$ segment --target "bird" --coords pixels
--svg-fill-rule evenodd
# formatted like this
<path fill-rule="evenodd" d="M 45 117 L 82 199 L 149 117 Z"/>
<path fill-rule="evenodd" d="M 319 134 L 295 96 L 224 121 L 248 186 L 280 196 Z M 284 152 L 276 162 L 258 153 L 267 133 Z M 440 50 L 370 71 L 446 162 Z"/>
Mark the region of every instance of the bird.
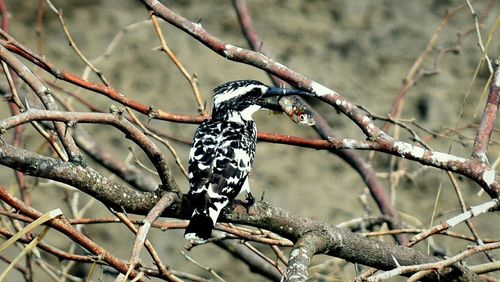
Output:
<path fill-rule="evenodd" d="M 213 105 L 211 119 L 204 120 L 195 132 L 189 155 L 188 176 L 190 190 L 186 196 L 192 213 L 184 235 L 185 239 L 193 243 L 205 243 L 209 238 L 222 210 L 241 192 L 247 192 L 247 205 L 251 206 L 254 202 L 250 189 L 248 177 L 255 155 L 257 139 L 257 127 L 251 115 L 261 108 L 268 109 L 277 107 L 269 100 L 275 97 L 295 95 L 304 97 L 314 95 L 306 91 L 268 86 L 256 80 L 238 80 L 225 83 L 213 89 Z"/>

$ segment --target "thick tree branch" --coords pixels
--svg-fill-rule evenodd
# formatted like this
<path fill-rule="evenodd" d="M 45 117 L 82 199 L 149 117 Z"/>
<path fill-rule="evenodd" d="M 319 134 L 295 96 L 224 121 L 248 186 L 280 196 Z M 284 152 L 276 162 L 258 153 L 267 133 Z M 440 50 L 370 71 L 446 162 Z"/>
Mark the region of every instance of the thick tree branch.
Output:
<path fill-rule="evenodd" d="M 390 229 L 401 229 L 401 223 L 395 207 L 391 204 L 390 200 L 371 165 L 365 161 L 355 152 L 347 150 L 329 150 L 333 153 L 337 155 L 355 169 L 360 175 L 367 186 L 372 196 L 382 213 L 389 216 L 393 219 L 390 224 Z M 233 0 L 233 4 L 239 20 L 242 31 L 250 46 L 254 51 L 261 52 L 263 42 L 259 39 L 252 22 L 246 0 Z M 313 127 L 320 136 L 326 140 L 330 137 L 335 137 L 334 131 L 331 127 L 321 115 L 315 111 L 302 98 L 297 97 L 299 103 L 313 113 L 315 123 Z M 397 234 L 393 237 L 403 246 L 408 240 L 407 234 Z M 268 74 L 275 86 L 282 86 L 287 84 L 279 78 L 269 73 Z M 292 99 L 289 97 L 285 97 L 281 99 Z"/>
<path fill-rule="evenodd" d="M 317 237 L 314 233 L 307 233 L 302 237 L 297 240 L 297 242 L 291 252 L 288 265 L 286 274 L 285 281 L 295 282 L 306 281 L 308 278 L 308 272 L 307 270 L 311 260 L 312 256 L 316 254 L 321 248 L 318 243 L 318 241 L 321 241 L 321 237 Z"/>
<path fill-rule="evenodd" d="M 376 241 L 336 227 L 291 214 L 283 210 L 262 202 L 258 202 L 247 211 L 246 207 L 236 202 L 231 206 L 231 212 L 220 217 L 222 221 L 226 220 L 233 223 L 245 224 L 260 228 L 266 229 L 281 235 L 295 242 L 306 233 L 316 230 L 324 236 L 321 240 L 326 240 L 325 246 L 329 246 L 319 251 L 350 261 L 386 270 L 396 267 L 394 258 L 402 265 L 413 265 L 437 261 L 438 259 L 421 253 L 415 250 L 384 242 Z M 178 218 L 189 218 L 188 206 L 180 194 L 168 192 L 158 189 L 155 193 L 139 192 L 131 188 L 115 184 L 89 167 L 84 167 L 39 155 L 7 144 L 0 144 L 0 164 L 5 165 L 30 175 L 59 181 L 73 186 L 90 195 L 109 207 L 124 210 L 130 213 L 145 214 L 151 210 L 163 195 L 170 194 L 174 199 L 173 203 L 164 211 L 163 216 Z"/>
<path fill-rule="evenodd" d="M 308 255 L 312 251 L 342 258 L 350 262 L 354 262 L 369 266 L 377 265 L 376 268 L 380 269 L 389 270 L 402 265 L 423 264 L 425 261 L 432 262 L 440 261 L 435 257 L 428 256 L 416 250 L 381 241 L 369 240 L 359 235 L 331 225 L 294 215 L 278 208 L 272 207 L 268 204 L 259 202 L 253 206 L 248 214 L 243 207 L 237 206 L 233 206 L 233 212 L 224 216 L 231 222 L 251 225 L 256 227 L 265 228 L 296 242 L 301 238 L 307 234 L 314 234 L 315 238 L 313 241 L 316 246 L 308 246 L 308 251 L 303 253 Z M 458 272 L 466 276 L 465 281 L 480 281 L 477 275 L 464 268 L 460 267 Z M 457 272 L 450 269 L 443 269 L 442 272 L 436 274 L 442 279 L 450 279 L 457 276 Z M 433 276 L 428 278 L 433 281 L 439 277 Z M 418 261 L 422 263 L 413 263 Z"/>
<path fill-rule="evenodd" d="M 140 192 L 129 187 L 116 184 L 90 167 L 84 167 L 72 163 L 60 161 L 52 158 L 42 156 L 32 152 L 6 144 L 0 144 L 0 164 L 22 172 L 28 175 L 54 180 L 73 186 L 102 202 L 107 206 L 117 210 L 124 208 L 129 212 L 134 213 L 143 214 L 151 209 L 164 193 L 162 189 L 158 189 L 154 192 Z M 178 187 L 169 187 L 174 190 Z"/>
<path fill-rule="evenodd" d="M 474 180 L 493 198 L 497 197 L 500 190 L 500 186 L 496 179 L 496 172 L 483 163 L 470 161 L 463 158 L 427 150 L 402 142 L 393 139 L 374 124 L 372 119 L 363 111 L 337 92 L 309 79 L 260 53 L 240 48 L 223 42 L 206 31 L 201 25 L 190 21 L 174 12 L 155 0 L 141 0 L 145 5 L 161 18 L 185 32 L 215 52 L 228 59 L 254 66 L 279 77 L 298 88 L 315 94 L 320 99 L 334 107 L 352 120 L 366 135 L 369 139 L 376 143 L 379 150 L 414 160 L 426 165 L 435 166 L 450 171 L 457 172 Z"/>

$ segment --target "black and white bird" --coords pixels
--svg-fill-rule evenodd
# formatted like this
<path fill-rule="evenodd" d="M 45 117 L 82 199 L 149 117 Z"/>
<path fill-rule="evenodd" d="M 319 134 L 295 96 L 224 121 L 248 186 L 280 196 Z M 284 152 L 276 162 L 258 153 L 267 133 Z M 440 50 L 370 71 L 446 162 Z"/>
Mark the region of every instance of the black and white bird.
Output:
<path fill-rule="evenodd" d="M 239 80 L 226 83 L 214 89 L 212 119 L 204 121 L 196 131 L 190 152 L 188 172 L 190 190 L 188 194 L 188 200 L 192 209 L 192 216 L 185 232 L 185 238 L 191 242 L 200 243 L 204 242 L 210 237 L 215 224 L 223 208 L 241 192 L 247 192 L 247 199 L 251 203 L 253 199 L 250 193 L 248 178 L 255 155 L 257 136 L 256 126 L 252 118 L 252 114 L 262 108 L 270 108 L 269 97 L 294 95 L 301 96 L 309 96 L 313 94 L 299 90 L 267 86 L 256 80 Z"/>

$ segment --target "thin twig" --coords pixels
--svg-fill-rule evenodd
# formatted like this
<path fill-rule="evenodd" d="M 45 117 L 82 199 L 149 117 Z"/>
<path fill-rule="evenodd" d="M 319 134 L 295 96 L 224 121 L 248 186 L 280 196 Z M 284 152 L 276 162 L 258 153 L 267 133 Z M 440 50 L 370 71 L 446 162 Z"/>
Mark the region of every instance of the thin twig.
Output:
<path fill-rule="evenodd" d="M 478 16 L 471 3 L 470 0 L 465 0 L 466 3 L 470 11 L 473 18 L 477 37 L 478 39 L 478 46 L 479 46 L 483 56 L 486 61 L 490 74 L 494 72 L 491 60 L 490 59 L 483 44 L 482 39 L 480 28 L 480 26 Z"/>
<path fill-rule="evenodd" d="M 46 1 L 44 0 L 39 0 L 38 4 L 37 13 L 37 26 L 36 30 L 37 46 L 37 52 L 41 54 L 44 54 L 43 40 L 43 20 L 45 13 L 45 5 Z"/>
<path fill-rule="evenodd" d="M 97 64 L 110 57 L 116 46 L 120 46 L 118 44 L 125 34 L 147 24 L 151 20 L 143 20 L 129 25 L 120 30 L 113 38 L 108 45 L 104 52 L 99 56 L 94 59 L 90 60 L 93 65 Z M 81 77 L 86 80 L 92 70 L 88 64 L 86 66 Z"/>
<path fill-rule="evenodd" d="M 435 270 L 439 270 L 443 268 L 454 264 L 464 259 L 477 253 L 496 249 L 500 248 L 500 242 L 492 243 L 481 246 L 474 246 L 469 248 L 465 251 L 454 256 L 437 262 L 418 265 L 405 266 L 401 266 L 394 269 L 371 277 L 366 280 L 368 281 L 379 281 L 383 280 L 399 275 L 415 272 L 423 271 L 431 269 Z"/>
<path fill-rule="evenodd" d="M 78 46 L 72 37 L 68 27 L 67 26 L 64 21 L 63 16 L 62 10 L 58 10 L 52 3 L 50 0 L 46 0 L 49 5 L 51 9 L 57 16 L 61 26 L 68 41 L 70 46 L 72 47 L 77 54 L 80 59 L 96 74 L 105 85 L 109 87 L 110 85 L 109 81 L 107 80 L 100 70 L 99 70 L 90 62 L 79 48 Z"/>
<path fill-rule="evenodd" d="M 170 271 L 168 269 L 162 262 L 159 256 L 153 246 L 148 239 L 144 239 L 144 245 L 151 256 L 157 267 L 159 272 L 166 278 L 170 281 L 181 281 Z M 110 209 L 112 213 L 122 221 L 133 233 L 137 235 L 139 230 L 135 227 L 131 221 L 124 213 L 116 212 Z M 133 267 L 129 268 L 133 270 Z M 128 271 L 126 276 L 128 276 Z"/>
<path fill-rule="evenodd" d="M 189 256 L 186 252 L 182 251 L 180 253 L 190 262 L 204 270 L 207 271 L 213 275 L 214 277 L 223 282 L 225 282 L 225 280 L 213 269 L 209 267 L 205 266 L 201 264 L 197 261 Z"/>
<path fill-rule="evenodd" d="M 134 120 L 132 121 L 138 125 L 139 125 L 146 135 L 150 136 L 162 143 L 170 152 L 174 158 L 178 167 L 179 167 L 186 178 L 188 177 L 188 173 L 187 170 L 182 163 L 176 151 L 172 145 L 165 139 L 159 136 L 147 128 L 135 115 L 131 110 L 127 108 L 127 112 L 132 120 Z"/>
<path fill-rule="evenodd" d="M 156 16 L 151 13 L 151 19 L 161 44 L 161 50 L 165 52 L 172 61 L 177 67 L 190 84 L 196 100 L 198 104 L 198 108 L 200 115 L 205 116 L 207 115 L 204 105 L 202 101 L 195 76 L 191 76 L 187 71 L 180 61 L 170 49 L 167 44 L 162 32 Z"/>
<path fill-rule="evenodd" d="M 283 275 L 285 274 L 283 269 L 278 265 L 278 263 L 272 260 L 249 243 L 247 242 L 246 242 L 241 243 L 247 247 L 247 248 L 270 264 L 274 267 Z"/>

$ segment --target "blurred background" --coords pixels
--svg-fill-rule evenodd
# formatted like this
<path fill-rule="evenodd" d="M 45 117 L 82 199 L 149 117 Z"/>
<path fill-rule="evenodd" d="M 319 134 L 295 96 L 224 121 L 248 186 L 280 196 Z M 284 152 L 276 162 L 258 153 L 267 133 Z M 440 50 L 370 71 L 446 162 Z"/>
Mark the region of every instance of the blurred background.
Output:
<path fill-rule="evenodd" d="M 284 1 L 250 0 L 248 4 L 253 23 L 262 42 L 262 50 L 284 65 L 339 92 L 355 104 L 367 107 L 374 114 L 386 117 L 394 100 L 404 84 L 403 80 L 448 12 L 464 5 L 465 1 L 447 0 L 398 1 L 380 0 L 340 1 L 336 0 Z M 91 1 L 53 0 L 54 5 L 63 11 L 64 19 L 77 45 L 88 58 L 94 59 L 102 55 L 119 32 L 123 34 L 108 57 L 96 63 L 113 87 L 128 97 L 167 112 L 196 115 L 198 110 L 190 86 L 167 56 L 155 49 L 161 45 L 151 23 L 141 23 L 150 17 L 140 1 L 126 0 Z M 406 94 L 401 113 L 401 119 L 414 119 L 421 127 L 440 134 L 435 136 L 412 126 L 436 150 L 466 157 L 470 155 L 476 125 L 480 120 L 486 97 L 483 91 L 490 73 L 483 67 L 473 76 L 482 57 L 471 13 L 466 6 L 455 14 L 439 33 L 434 49 L 424 60 L 421 71 L 439 70 L 439 74 L 423 77 Z M 333 154 L 324 151 L 260 142 L 250 180 L 254 196 L 296 214 L 332 224 L 338 224 L 351 219 L 380 214 L 360 177 L 349 165 Z M 406 225 L 428 229 L 434 206 L 437 202 L 435 224 L 459 213 L 460 207 L 449 179 L 441 171 L 405 160 L 397 160 L 395 178 L 388 179 L 391 157 L 377 152 L 372 163 Z M 9 33 L 19 42 L 40 54 L 60 69 L 81 75 L 86 67 L 68 44 L 56 15 L 46 5 L 41 40 L 37 36 L 37 19 L 38 1 L 6 0 L 6 5 L 11 15 Z M 203 101 L 211 106 L 211 89 L 227 81 L 239 79 L 255 79 L 271 84 L 269 78 L 261 70 L 224 59 L 181 31 L 161 21 L 161 26 L 168 45 L 190 73 L 196 74 Z M 231 1 L 185 1 L 160 1 L 184 17 L 201 24 L 210 33 L 227 43 L 248 48 Z M 262 277 L 251 272 L 248 267 L 214 245 L 195 247 L 188 255 L 212 269 L 228 281 L 263 281 Z M 150 230 L 149 238 L 166 264 L 177 270 L 213 278 L 208 272 L 187 261 L 180 253 L 186 243 L 180 231 Z M 84 232 L 119 258 L 128 259 L 135 236 L 120 224 L 84 226 Z M 29 178 L 34 207 L 43 212 L 59 207 L 66 214 L 71 214 L 64 200 L 70 192 L 44 180 Z M 130 157 L 130 149 L 149 166 L 139 149 L 116 130 L 104 125 L 83 125 L 108 150 L 124 160 Z M 316 138 L 313 128 L 296 125 L 284 115 L 260 112 L 254 115 L 259 131 Z M 344 281 L 356 275 L 353 266 L 325 256 L 316 256 L 312 265 L 323 264 L 311 270 L 320 274 L 313 279 L 324 281 Z M 328 106 L 310 100 L 316 110 L 326 118 L 338 137 L 364 139 L 363 134 L 351 121 Z M 25 61 L 43 78 L 82 97 L 104 111 L 116 103 L 100 95 L 59 81 Z M 481 31 L 485 43 L 499 16 L 499 1 L 474 1 L 473 6 L 482 20 Z M 150 125 L 181 140 L 190 141 L 197 126 L 152 120 Z M 481 237 L 499 239 L 499 222 L 497 214 L 487 214 L 473 220 Z M 467 205 L 473 205 L 489 200 L 477 184 L 458 176 Z M 434 245 L 447 255 L 455 254 L 471 243 L 435 236 Z M 52 154 L 30 127 L 24 134 L 24 147 L 46 155 Z M 166 148 L 162 147 L 183 191 L 187 192 L 187 182 Z M 15 190 L 15 179 L 10 168 L 0 167 L 0 183 Z M 105 206 L 96 201 L 86 213 L 87 217 L 111 216 Z M 69 247 L 70 241 L 52 230 L 46 241 L 64 249 Z M 171 141 L 183 163 L 187 165 L 189 145 Z M 492 35 L 488 55 L 494 59 L 499 53 L 498 29 Z M 490 163 L 498 157 L 498 132 L 493 132 L 489 154 Z M 455 47 L 461 52 L 446 52 L 436 67 L 439 48 Z M 74 275 L 88 274 L 88 266 L 76 266 Z M 462 224 L 453 230 L 470 236 L 470 231 Z M 487 262 L 484 255 L 476 255 L 469 263 Z M 88 111 L 86 107 L 68 97 L 77 110 Z M 87 158 L 88 163 L 108 176 L 111 174 Z M 0 118 L 8 117 L 7 105 L 2 105 Z M 92 199 L 82 194 L 79 199 L 82 206 Z M 400 140 L 411 142 L 407 133 L 401 130 Z M 428 243 L 420 243 L 416 248 L 426 252 Z M 46 281 L 45 273 L 39 272 L 36 281 Z M 46 261 L 57 263 L 57 259 L 47 254 Z M 89 81 L 100 82 L 95 75 L 90 74 Z M 103 281 L 111 281 L 115 277 L 103 275 Z M 141 257 L 150 265 L 149 256 L 145 253 Z M 370 152 L 358 152 L 367 159 Z M 270 253 L 269 247 L 262 247 L 263 252 Z M 458 42 L 457 33 L 465 33 Z M 390 236 L 379 239 L 393 241 Z M 0 269 L 6 266 L 0 261 Z"/>

